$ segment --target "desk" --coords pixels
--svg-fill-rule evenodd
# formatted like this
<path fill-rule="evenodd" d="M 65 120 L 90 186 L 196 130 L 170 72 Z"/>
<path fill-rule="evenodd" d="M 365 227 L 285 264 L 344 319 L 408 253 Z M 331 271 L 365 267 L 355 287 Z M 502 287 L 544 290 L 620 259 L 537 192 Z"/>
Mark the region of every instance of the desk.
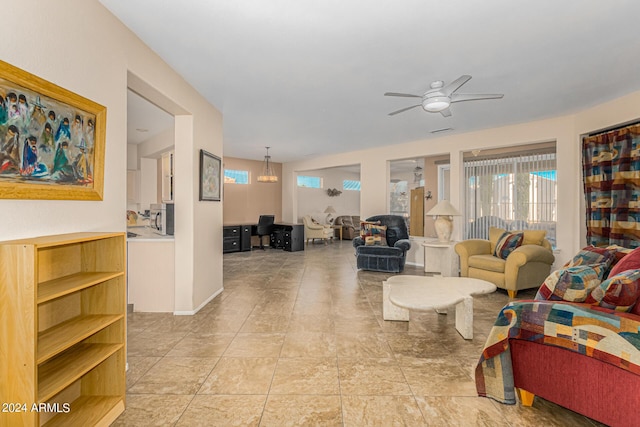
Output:
<path fill-rule="evenodd" d="M 269 244 L 272 248 L 281 249 L 292 252 L 304 250 L 304 224 L 275 223 L 271 234 L 269 237 Z M 225 253 L 251 250 L 251 236 L 256 235 L 256 230 L 257 224 L 247 224 L 243 225 L 224 225 L 223 230 L 223 252 Z"/>
<path fill-rule="evenodd" d="M 424 269 L 425 273 L 439 273 L 445 277 L 455 277 L 459 276 L 459 257 L 455 252 L 454 247 L 457 242 L 441 242 L 435 239 L 432 241 L 425 241 L 422 245 L 424 248 Z"/>

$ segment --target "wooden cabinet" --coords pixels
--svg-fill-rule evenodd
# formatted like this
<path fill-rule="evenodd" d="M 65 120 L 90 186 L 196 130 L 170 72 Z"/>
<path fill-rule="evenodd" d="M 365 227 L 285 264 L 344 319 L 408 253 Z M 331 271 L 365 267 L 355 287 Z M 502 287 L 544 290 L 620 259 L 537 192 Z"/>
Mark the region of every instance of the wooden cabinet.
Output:
<path fill-rule="evenodd" d="M 424 187 L 419 187 L 411 190 L 410 215 L 409 234 L 412 236 L 424 236 Z"/>
<path fill-rule="evenodd" d="M 14 405 L 9 412 L 0 411 L 0 425 L 13 426 L 77 426 L 108 425 L 125 409 L 126 314 L 125 233 L 76 233 L 69 234 L 0 242 L 0 314 L 2 318 L 0 332 L 0 363 L 3 373 L 0 389 L 1 403 Z"/>

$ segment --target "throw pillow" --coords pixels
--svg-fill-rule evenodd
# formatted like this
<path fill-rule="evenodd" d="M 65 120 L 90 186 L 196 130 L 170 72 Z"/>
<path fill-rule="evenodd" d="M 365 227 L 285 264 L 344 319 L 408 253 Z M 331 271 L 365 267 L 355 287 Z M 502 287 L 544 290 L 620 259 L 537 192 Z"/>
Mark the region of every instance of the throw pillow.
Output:
<path fill-rule="evenodd" d="M 563 267 L 569 267 L 578 265 L 582 265 L 605 264 L 605 268 L 609 269 L 614 258 L 614 254 L 606 248 L 603 248 L 591 246 L 587 246 L 574 256 L 572 260 L 568 261 Z"/>
<path fill-rule="evenodd" d="M 617 245 L 609 245 L 611 246 L 607 246 L 607 250 L 611 251 L 614 255 L 614 259 L 612 263 L 611 267 L 615 266 L 620 260 L 633 251 L 633 249 L 627 248 Z"/>
<path fill-rule="evenodd" d="M 531 244 L 535 245 L 542 246 L 546 236 L 546 230 L 523 230 L 524 236 L 522 245 L 526 245 Z"/>
<path fill-rule="evenodd" d="M 636 248 L 625 256 L 621 258 L 619 262 L 614 265 L 609 274 L 609 277 L 612 277 L 627 270 L 640 269 L 640 248 Z"/>
<path fill-rule="evenodd" d="M 362 221 L 361 224 L 360 234 L 364 241 L 365 241 L 365 245 L 372 245 L 387 246 L 386 235 L 387 226 L 376 223 Z"/>
<path fill-rule="evenodd" d="M 505 229 L 504 229 L 491 226 L 489 228 L 489 234 L 490 248 L 491 254 L 495 254 L 495 249 L 498 241 L 501 237 L 506 231 Z"/>
<path fill-rule="evenodd" d="M 514 233 L 505 231 L 502 235 L 498 240 L 496 244 L 494 255 L 502 259 L 506 259 L 517 247 L 521 246 L 523 241 L 524 237 L 523 233 Z"/>
<path fill-rule="evenodd" d="M 536 300 L 561 300 L 571 302 L 584 302 L 592 291 L 601 283 L 601 275 L 604 270 L 604 266 L 592 265 L 594 266 L 578 266 L 557 270 L 551 273 L 545 280 L 539 289 L 535 297 Z"/>
<path fill-rule="evenodd" d="M 604 281 L 593 290 L 585 302 L 618 311 L 629 312 L 637 301 L 640 296 L 640 270 L 627 270 Z"/>

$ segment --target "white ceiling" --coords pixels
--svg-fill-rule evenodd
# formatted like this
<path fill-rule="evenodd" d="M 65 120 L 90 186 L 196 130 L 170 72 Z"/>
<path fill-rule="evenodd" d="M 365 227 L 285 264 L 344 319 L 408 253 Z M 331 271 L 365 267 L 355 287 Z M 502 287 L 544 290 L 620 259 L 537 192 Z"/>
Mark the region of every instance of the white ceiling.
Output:
<path fill-rule="evenodd" d="M 478 1 L 406 0 L 402 1 L 338 0 L 99 0 L 224 114 L 224 155 L 250 159 L 262 159 L 268 145 L 274 162 L 285 162 L 322 155 L 438 137 L 431 131 L 451 127 L 448 135 L 572 113 L 640 89 L 640 2 L 633 0 L 492 0 Z M 504 93 L 504 99 L 454 103 L 451 118 L 417 108 L 391 117 L 386 114 L 414 103 L 415 99 L 384 97 L 384 91 L 422 94 L 433 80 L 443 80 L 446 84 L 464 74 L 474 76 L 458 93 Z"/>
<path fill-rule="evenodd" d="M 127 140 L 129 144 L 138 144 L 147 140 L 166 130 L 173 128 L 175 122 L 172 116 L 129 89 L 127 95 L 127 120 L 128 124 L 127 133 Z"/>

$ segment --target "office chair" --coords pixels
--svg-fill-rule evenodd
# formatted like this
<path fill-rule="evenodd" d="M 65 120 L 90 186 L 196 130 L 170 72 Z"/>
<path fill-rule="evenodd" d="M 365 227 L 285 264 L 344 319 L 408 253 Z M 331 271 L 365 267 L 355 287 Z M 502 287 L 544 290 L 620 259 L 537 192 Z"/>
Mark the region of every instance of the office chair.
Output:
<path fill-rule="evenodd" d="M 260 215 L 258 224 L 256 228 L 256 234 L 259 236 L 260 244 L 259 248 L 263 250 L 265 249 L 263 243 L 263 236 L 270 236 L 273 230 L 274 222 L 274 215 Z"/>

